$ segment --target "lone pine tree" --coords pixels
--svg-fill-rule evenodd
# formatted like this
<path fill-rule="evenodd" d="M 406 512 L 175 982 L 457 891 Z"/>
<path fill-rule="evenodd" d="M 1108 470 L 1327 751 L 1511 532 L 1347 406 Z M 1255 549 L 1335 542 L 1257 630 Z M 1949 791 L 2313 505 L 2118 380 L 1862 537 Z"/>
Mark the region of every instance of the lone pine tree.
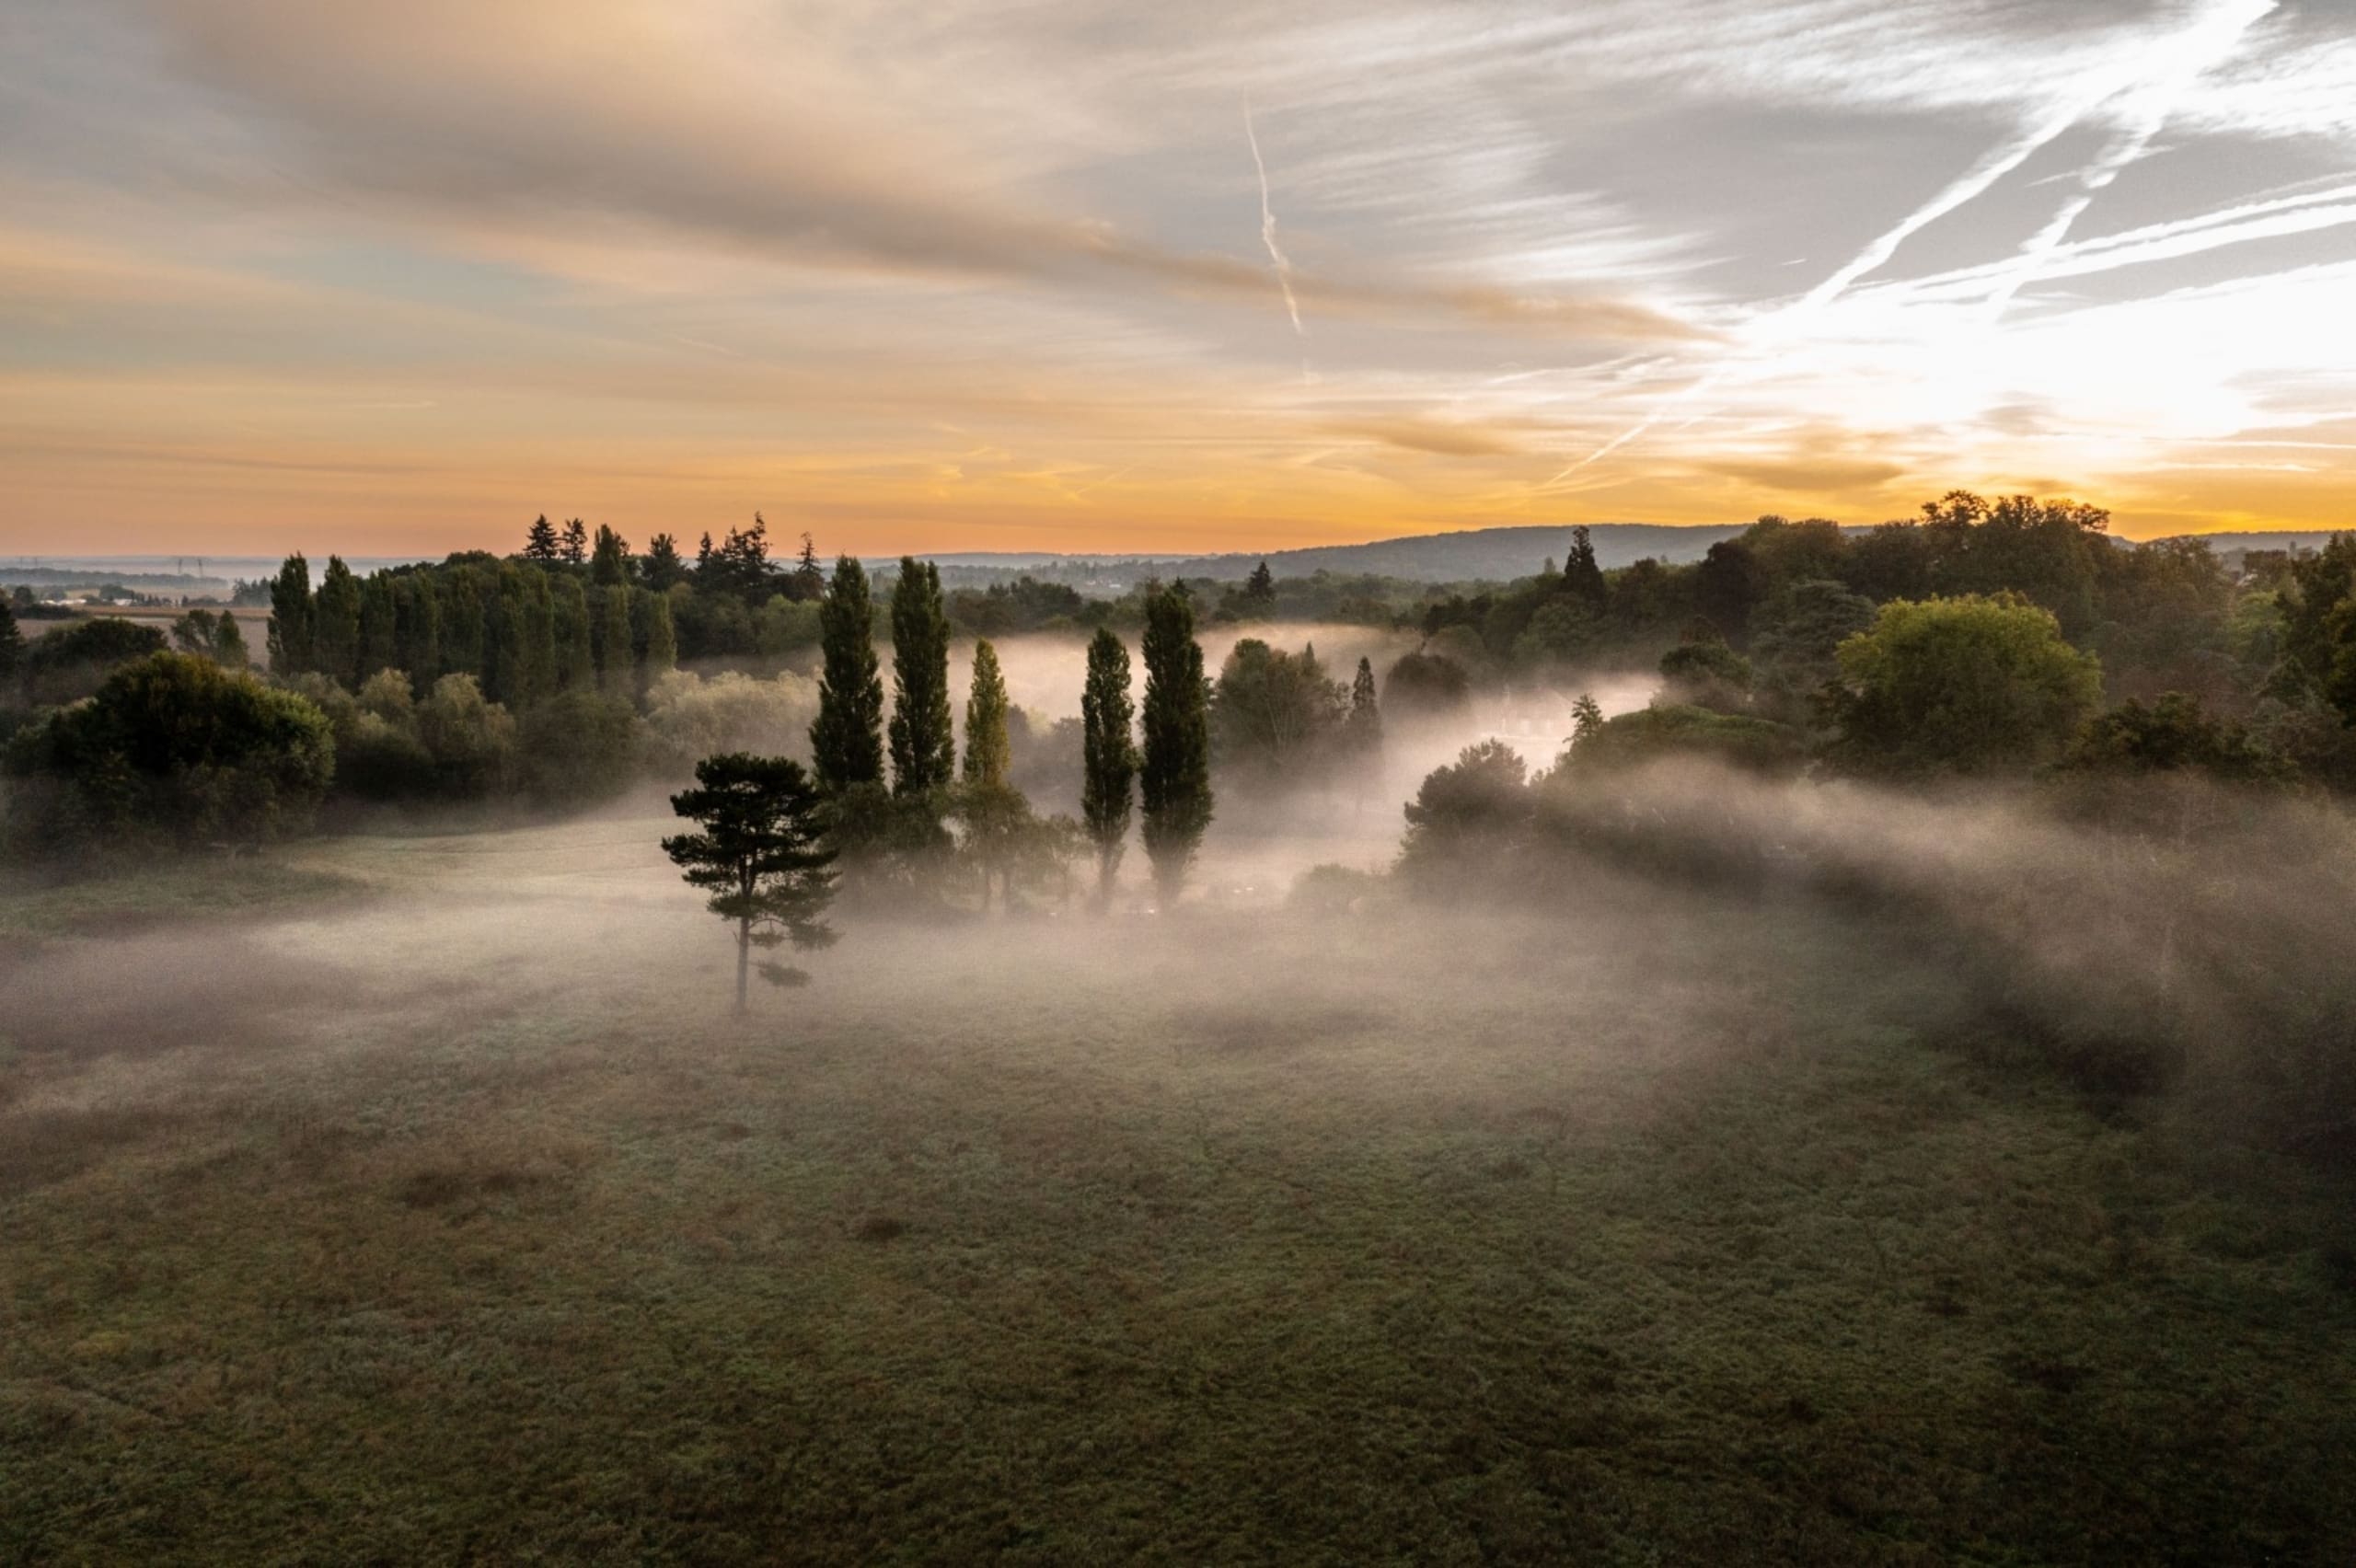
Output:
<path fill-rule="evenodd" d="M 745 1012 L 752 951 L 789 943 L 805 951 L 831 945 L 837 934 L 822 918 L 834 897 L 833 852 L 821 847 L 823 799 L 815 783 L 793 760 L 735 753 L 706 757 L 696 766 L 697 787 L 671 797 L 675 813 L 696 822 L 700 831 L 664 838 L 662 847 L 691 885 L 709 892 L 707 908 L 737 927 L 736 1011 Z M 760 972 L 772 985 L 793 986 L 807 983 L 805 972 L 764 961 Z"/>

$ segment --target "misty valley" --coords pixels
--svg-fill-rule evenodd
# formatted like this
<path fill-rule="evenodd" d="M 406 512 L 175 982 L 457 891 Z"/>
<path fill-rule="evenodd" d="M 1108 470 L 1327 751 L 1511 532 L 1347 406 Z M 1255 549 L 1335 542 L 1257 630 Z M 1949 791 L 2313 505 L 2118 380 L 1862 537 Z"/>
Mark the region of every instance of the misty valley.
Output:
<path fill-rule="evenodd" d="M 0 1558 L 29 1562 L 2336 1562 L 2356 1549 L 2356 536 L 2310 549 L 2119 541 L 2097 507 L 1958 492 L 1873 530 L 1768 517 L 1684 559 L 1605 564 L 1584 527 L 1511 580 L 976 566 L 774 552 L 761 522 L 690 548 L 538 519 L 518 549 L 365 571 L 304 559 L 205 602 L 59 606 L 20 589 L 4 613 L 6 867 L 0 911 Z"/>

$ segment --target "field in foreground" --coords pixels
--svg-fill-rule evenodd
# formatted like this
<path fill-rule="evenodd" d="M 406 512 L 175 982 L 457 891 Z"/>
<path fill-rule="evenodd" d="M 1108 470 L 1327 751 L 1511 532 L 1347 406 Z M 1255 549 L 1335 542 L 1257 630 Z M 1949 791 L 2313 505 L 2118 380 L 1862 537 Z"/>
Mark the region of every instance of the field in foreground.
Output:
<path fill-rule="evenodd" d="M 762 996 L 748 1024 L 726 1015 L 727 940 L 652 850 L 654 822 L 319 845 L 269 872 L 262 897 L 168 898 L 169 914 L 121 928 L 87 895 L 0 926 L 0 1562 L 2345 1562 L 2356 1553 L 2356 1271 L 2347 1193 L 2291 1165 L 2193 1157 L 2177 1129 L 1972 1066 L 1969 1011 L 1920 957 L 1791 909 L 1727 909 L 1601 885 L 1565 891 L 1568 917 L 1304 919 L 1277 910 L 850 928 L 804 992 Z"/>

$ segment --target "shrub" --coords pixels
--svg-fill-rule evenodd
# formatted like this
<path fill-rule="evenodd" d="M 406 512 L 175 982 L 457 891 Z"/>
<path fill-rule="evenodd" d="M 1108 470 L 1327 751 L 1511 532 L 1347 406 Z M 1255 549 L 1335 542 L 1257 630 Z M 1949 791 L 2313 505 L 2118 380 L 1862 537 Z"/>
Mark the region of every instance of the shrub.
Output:
<path fill-rule="evenodd" d="M 96 692 L 111 672 L 132 662 L 166 651 L 167 639 L 160 629 L 109 615 L 96 617 L 31 640 L 21 661 L 29 698 L 38 706 L 73 702 Z"/>

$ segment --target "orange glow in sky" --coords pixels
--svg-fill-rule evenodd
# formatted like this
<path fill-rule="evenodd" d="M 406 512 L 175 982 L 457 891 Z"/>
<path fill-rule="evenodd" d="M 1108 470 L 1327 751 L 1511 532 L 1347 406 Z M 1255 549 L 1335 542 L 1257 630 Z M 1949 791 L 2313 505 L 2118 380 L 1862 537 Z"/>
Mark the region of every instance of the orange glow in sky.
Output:
<path fill-rule="evenodd" d="M 829 550 L 1243 550 L 1501 524 L 1739 521 L 1766 512 L 1877 522 L 1953 487 L 2073 495 L 2111 506 L 2122 535 L 2356 525 L 2356 29 L 2337 7 L 2289 0 L 1758 0 L 1246 3 L 661 0 L 94 0 L 12 18 L 0 66 L 0 553 L 503 549 L 537 512 L 688 537 L 763 513 Z"/>

